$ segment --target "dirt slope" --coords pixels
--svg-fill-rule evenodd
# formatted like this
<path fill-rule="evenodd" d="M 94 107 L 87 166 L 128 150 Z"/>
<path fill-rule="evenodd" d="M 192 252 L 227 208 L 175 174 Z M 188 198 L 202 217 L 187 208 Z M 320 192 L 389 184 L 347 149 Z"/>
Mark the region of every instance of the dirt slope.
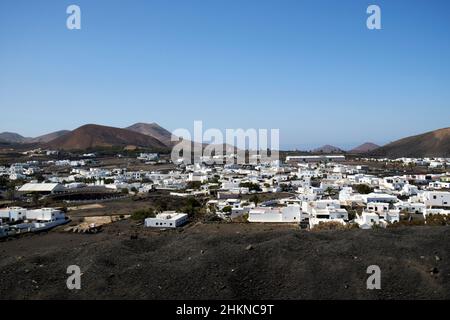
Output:
<path fill-rule="evenodd" d="M 377 156 L 383 156 L 392 158 L 399 157 L 450 157 L 450 128 L 445 128 L 422 134 L 401 139 L 386 145 L 373 151 L 370 154 Z"/>

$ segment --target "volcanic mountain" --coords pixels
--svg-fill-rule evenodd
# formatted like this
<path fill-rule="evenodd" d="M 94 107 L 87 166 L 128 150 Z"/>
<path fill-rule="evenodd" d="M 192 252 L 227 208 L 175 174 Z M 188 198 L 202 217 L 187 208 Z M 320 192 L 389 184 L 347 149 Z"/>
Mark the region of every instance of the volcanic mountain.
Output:
<path fill-rule="evenodd" d="M 69 132 L 70 131 L 64 130 L 60 130 L 62 131 L 59 131 L 43 135 L 35 138 L 23 137 L 22 135 L 15 133 L 10 132 L 6 132 L 0 133 L 0 141 L 16 144 L 25 144 L 42 143 L 46 143 L 51 141 Z"/>
<path fill-rule="evenodd" d="M 149 148 L 155 151 L 167 151 L 167 146 L 156 138 L 129 130 L 111 127 L 92 124 L 88 124 L 78 128 L 55 139 L 46 144 L 46 147 L 65 150 L 83 150 L 96 148 L 121 147 L 132 146 Z"/>
<path fill-rule="evenodd" d="M 375 156 L 380 156 L 392 158 L 403 157 L 450 157 L 450 127 L 444 128 L 418 135 L 408 137 L 392 142 L 369 153 Z"/>
<path fill-rule="evenodd" d="M 20 134 L 9 132 L 3 132 L 1 133 L 0 134 L 0 140 L 4 142 L 15 143 L 25 143 L 28 138 L 26 138 L 20 135 Z"/>
<path fill-rule="evenodd" d="M 379 145 L 369 142 L 367 142 L 347 152 L 357 154 L 366 153 L 374 150 L 380 147 Z"/>
<path fill-rule="evenodd" d="M 69 130 L 61 130 L 59 131 L 58 131 L 47 134 L 34 138 L 28 138 L 23 142 L 28 143 L 47 143 L 56 139 L 70 132 Z"/>
<path fill-rule="evenodd" d="M 342 151 L 340 148 L 330 145 L 324 145 L 324 146 L 317 148 L 311 151 L 314 153 L 343 153 L 343 149 Z"/>
<path fill-rule="evenodd" d="M 149 136 L 155 138 L 163 143 L 167 146 L 171 146 L 175 143 L 171 141 L 171 139 L 172 133 L 160 126 L 156 123 L 137 123 L 124 129 L 129 130 Z"/>

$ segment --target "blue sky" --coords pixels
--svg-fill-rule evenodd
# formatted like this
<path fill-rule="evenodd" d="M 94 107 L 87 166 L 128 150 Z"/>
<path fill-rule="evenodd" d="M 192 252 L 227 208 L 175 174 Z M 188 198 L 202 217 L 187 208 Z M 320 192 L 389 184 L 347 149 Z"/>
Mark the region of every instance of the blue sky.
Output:
<path fill-rule="evenodd" d="M 382 144 L 409 135 L 450 126 L 450 1 L 424 0 L 410 1 L 310 0 L 186 0 L 106 1 L 102 0 L 40 1 L 1 0 L 0 8 L 0 131 L 14 131 L 30 137 L 61 129 L 73 129 L 88 122 L 123 127 L 136 122 L 156 122 L 170 130 L 178 128 L 192 128 L 194 120 L 203 120 L 205 128 L 280 128 L 281 147 L 308 149 L 328 143 L 347 148 L 368 141 Z M 382 30 L 373 31 L 366 28 L 366 8 L 371 4 L 380 5 L 382 12 Z M 66 7 L 71 4 L 80 5 L 82 14 L 82 30 L 66 29 Z"/>

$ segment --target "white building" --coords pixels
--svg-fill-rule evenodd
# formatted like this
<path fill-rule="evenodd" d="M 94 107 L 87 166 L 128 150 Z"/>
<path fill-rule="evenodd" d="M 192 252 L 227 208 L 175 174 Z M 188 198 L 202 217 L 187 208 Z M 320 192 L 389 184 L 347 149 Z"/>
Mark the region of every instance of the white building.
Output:
<path fill-rule="evenodd" d="M 43 209 L 29 210 L 26 213 L 26 218 L 27 220 L 40 221 L 44 222 L 60 220 L 65 219 L 65 215 L 62 211 L 51 208 L 41 208 Z"/>
<path fill-rule="evenodd" d="M 159 154 L 157 153 L 141 153 L 140 156 L 137 157 L 138 160 L 149 161 L 155 161 L 159 159 Z"/>
<path fill-rule="evenodd" d="M 20 192 L 27 193 L 46 193 L 51 194 L 59 192 L 65 191 L 65 187 L 62 185 L 58 183 L 27 183 L 20 187 L 18 191 Z"/>
<path fill-rule="evenodd" d="M 348 213 L 346 209 L 340 209 L 340 200 L 317 200 L 319 201 L 307 202 L 303 202 L 302 205 L 303 212 L 307 213 L 309 216 L 309 224 L 311 228 L 321 223 L 328 222 L 337 222 L 345 225 L 348 220 Z"/>
<path fill-rule="evenodd" d="M 361 229 L 369 229 L 373 227 L 371 226 L 378 225 L 384 227 L 386 227 L 388 223 L 395 223 L 400 221 L 400 210 L 389 210 L 389 203 L 369 203 L 366 208 L 366 210 L 361 215 L 357 215 L 355 222 L 359 225 Z"/>
<path fill-rule="evenodd" d="M 398 198 L 396 196 L 385 193 L 380 193 L 372 192 L 374 193 L 366 194 L 362 195 L 362 199 L 364 200 L 364 203 L 379 202 L 384 202 L 388 203 L 393 202 L 397 202 L 398 200 Z"/>
<path fill-rule="evenodd" d="M 394 177 L 387 177 L 383 178 L 382 185 L 384 187 L 389 190 L 401 190 L 406 183 L 407 185 L 407 181 L 406 178 L 397 176 L 392 176 Z"/>
<path fill-rule="evenodd" d="M 381 224 L 380 223 L 380 219 L 378 215 L 374 212 L 369 212 L 365 211 L 360 216 L 359 214 L 355 220 L 355 221 L 359 226 L 362 229 L 368 229 L 372 228 L 372 226 Z"/>
<path fill-rule="evenodd" d="M 187 223 L 188 219 L 188 215 L 185 213 L 177 213 L 174 211 L 166 211 L 162 213 L 157 214 L 155 218 L 149 218 L 145 219 L 145 227 L 168 228 L 176 228 L 181 226 L 186 223 Z"/>
<path fill-rule="evenodd" d="M 11 222 L 19 221 L 20 220 L 24 220 L 26 216 L 27 209 L 26 209 L 19 207 L 12 207 L 4 209 L 0 209 L 0 219 L 3 220 Z"/>
<path fill-rule="evenodd" d="M 345 156 L 343 155 L 314 155 L 312 156 L 287 156 L 286 158 L 286 162 L 292 162 L 307 163 L 328 162 L 338 162 L 345 161 Z"/>
<path fill-rule="evenodd" d="M 270 223 L 299 223 L 301 218 L 301 207 L 298 205 L 290 205 L 286 207 L 277 208 L 267 207 L 258 207 L 250 210 L 248 220 L 249 222 Z"/>
<path fill-rule="evenodd" d="M 420 194 L 419 193 L 419 198 L 421 202 L 422 202 L 428 207 L 450 207 L 450 192 L 436 191 L 426 191 Z"/>
<path fill-rule="evenodd" d="M 414 202 L 409 202 L 401 201 L 395 204 L 394 205 L 395 209 L 399 210 L 400 211 L 405 211 L 409 213 L 422 214 L 423 214 L 426 208 L 426 206 L 424 203 Z"/>
<path fill-rule="evenodd" d="M 28 220 L 40 222 L 46 222 L 60 220 L 64 220 L 65 216 L 64 212 L 51 208 L 46 208 L 31 210 L 19 207 L 12 207 L 5 209 L 0 209 L 0 219 L 10 221 L 8 222 L 13 222 L 21 220 Z"/>

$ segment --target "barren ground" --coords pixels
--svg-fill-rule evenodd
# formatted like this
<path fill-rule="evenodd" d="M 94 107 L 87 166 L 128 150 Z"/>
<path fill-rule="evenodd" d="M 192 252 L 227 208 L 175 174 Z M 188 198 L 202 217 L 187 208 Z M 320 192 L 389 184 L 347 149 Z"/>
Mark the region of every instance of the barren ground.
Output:
<path fill-rule="evenodd" d="M 0 299 L 395 299 L 450 299 L 450 227 L 413 227 L 382 230 L 358 230 L 313 232 L 301 231 L 293 226 L 242 224 L 192 224 L 180 230 L 160 231 L 145 230 L 129 221 L 122 221 L 106 226 L 103 232 L 95 235 L 62 233 L 61 229 L 38 235 L 31 235 L 9 241 L 0 242 Z M 382 274 L 382 290 L 366 290 L 366 267 L 374 264 L 380 266 Z M 66 267 L 76 264 L 82 269 L 82 289 L 71 291 L 66 288 Z"/>

